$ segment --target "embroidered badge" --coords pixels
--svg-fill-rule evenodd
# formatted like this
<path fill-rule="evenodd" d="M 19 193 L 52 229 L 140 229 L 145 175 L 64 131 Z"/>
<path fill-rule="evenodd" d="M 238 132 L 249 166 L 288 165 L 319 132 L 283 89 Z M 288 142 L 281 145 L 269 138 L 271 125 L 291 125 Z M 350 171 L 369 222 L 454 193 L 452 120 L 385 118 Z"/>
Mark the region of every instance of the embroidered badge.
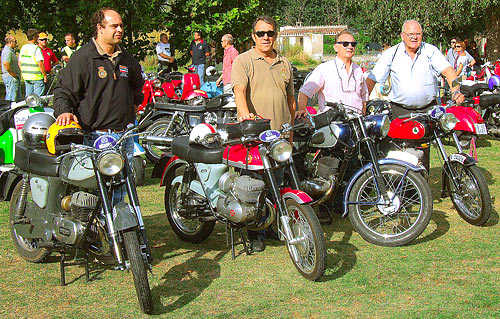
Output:
<path fill-rule="evenodd" d="M 284 67 L 282 68 L 280 73 L 282 78 L 285 80 L 287 79 L 287 76 L 285 68 Z"/>
<path fill-rule="evenodd" d="M 99 66 L 101 67 L 98 67 L 98 76 L 103 79 L 107 76 L 107 73 L 103 66 Z"/>
<path fill-rule="evenodd" d="M 119 71 L 120 76 L 124 77 L 128 77 L 128 68 L 127 66 L 119 65 Z"/>

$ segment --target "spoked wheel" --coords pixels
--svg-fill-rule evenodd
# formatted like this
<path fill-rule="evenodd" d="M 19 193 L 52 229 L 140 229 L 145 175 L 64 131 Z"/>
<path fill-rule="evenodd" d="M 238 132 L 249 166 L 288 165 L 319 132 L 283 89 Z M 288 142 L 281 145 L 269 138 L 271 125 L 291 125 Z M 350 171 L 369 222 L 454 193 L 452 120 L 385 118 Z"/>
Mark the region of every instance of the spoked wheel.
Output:
<path fill-rule="evenodd" d="M 326 266 L 326 246 L 323 232 L 318 219 L 312 208 L 308 205 L 302 205 L 291 199 L 286 200 L 286 207 L 289 220 L 289 227 L 291 231 L 292 242 L 286 242 L 289 254 L 296 268 L 302 276 L 310 280 L 315 281 L 319 279 L 323 274 Z M 283 226 L 281 226 L 281 232 L 286 232 Z"/>
<path fill-rule="evenodd" d="M 14 227 L 14 223 L 15 217 L 17 210 L 17 206 L 20 198 L 22 185 L 23 181 L 21 180 L 14 189 L 10 203 L 10 208 L 9 212 L 10 220 L 10 231 L 14 246 L 22 258 L 30 262 L 40 262 L 44 260 L 46 256 L 50 253 L 46 248 L 42 248 L 38 247 L 38 240 L 30 239 L 26 239 L 19 235 L 17 233 Z M 28 191 L 27 202 L 32 204 L 31 193 L 28 186 Z"/>
<path fill-rule="evenodd" d="M 134 281 L 139 304 L 142 311 L 147 314 L 151 314 L 153 310 L 153 305 L 151 292 L 148 279 L 146 265 L 142 256 L 137 235 L 137 233 L 134 228 L 123 231 L 123 238 L 124 244 Z"/>
<path fill-rule="evenodd" d="M 450 197 L 460 216 L 470 224 L 479 226 L 484 224 L 488 221 L 491 214 L 491 199 L 489 190 L 484 176 L 476 165 L 465 166 L 457 162 L 450 162 L 451 169 L 454 171 L 454 174 L 457 178 L 458 189 L 456 189 L 454 183 L 451 182 L 449 172 L 447 178 L 447 182 L 450 188 Z M 442 174 L 446 174 L 445 170 Z"/>
<path fill-rule="evenodd" d="M 186 133 L 182 124 L 180 118 L 176 118 L 169 131 L 168 129 L 169 125 L 172 119 L 172 115 L 169 115 L 162 118 L 151 125 L 146 129 L 146 135 L 150 135 L 160 137 L 174 137 Z M 162 155 L 162 154 L 170 151 L 170 146 L 164 146 L 156 145 L 152 143 L 148 142 L 143 142 L 143 146 L 145 150 L 147 158 L 154 163 L 158 162 Z"/>
<path fill-rule="evenodd" d="M 193 243 L 199 243 L 206 239 L 212 232 L 215 226 L 215 220 L 209 221 L 200 221 L 198 212 L 188 212 L 185 207 L 188 205 L 194 205 L 202 201 L 206 201 L 206 199 L 190 191 L 189 190 L 185 201 L 183 204 L 180 199 L 181 191 L 181 182 L 172 183 L 167 181 L 165 192 L 165 209 L 168 220 L 173 230 L 182 240 Z M 181 167 L 177 169 L 175 176 L 179 176 L 183 174 L 185 168 Z"/>
<path fill-rule="evenodd" d="M 133 161 L 133 169 L 136 186 L 141 186 L 144 184 L 145 176 L 145 169 L 146 163 L 144 159 L 142 157 L 138 156 L 134 156 Z"/>
<path fill-rule="evenodd" d="M 424 231 L 430 220 L 433 206 L 431 190 L 422 175 L 412 171 L 403 166 L 395 165 L 381 165 L 380 169 L 391 201 L 390 205 L 377 204 L 378 194 L 371 170 L 367 171 L 360 176 L 352 188 L 349 195 L 349 201 L 357 204 L 349 204 L 349 218 L 356 231 L 367 241 L 374 244 L 384 246 L 397 246 L 404 245 L 416 238 Z"/>

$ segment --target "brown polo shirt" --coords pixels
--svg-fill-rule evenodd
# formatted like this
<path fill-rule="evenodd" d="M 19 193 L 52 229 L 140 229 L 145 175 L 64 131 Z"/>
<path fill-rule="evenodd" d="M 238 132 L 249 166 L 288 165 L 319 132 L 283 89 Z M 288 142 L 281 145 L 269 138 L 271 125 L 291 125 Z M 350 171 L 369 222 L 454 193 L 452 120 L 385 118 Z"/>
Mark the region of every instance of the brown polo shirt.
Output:
<path fill-rule="evenodd" d="M 234 60 L 231 73 L 231 86 L 242 85 L 246 87 L 246 98 L 249 111 L 265 118 L 271 119 L 271 125 L 272 129 L 280 129 L 283 123 L 291 123 L 291 116 L 287 102 L 287 96 L 293 96 L 294 92 L 293 81 L 293 74 L 290 63 L 287 58 L 278 54 L 271 65 L 253 48 L 248 51 L 241 54 Z"/>

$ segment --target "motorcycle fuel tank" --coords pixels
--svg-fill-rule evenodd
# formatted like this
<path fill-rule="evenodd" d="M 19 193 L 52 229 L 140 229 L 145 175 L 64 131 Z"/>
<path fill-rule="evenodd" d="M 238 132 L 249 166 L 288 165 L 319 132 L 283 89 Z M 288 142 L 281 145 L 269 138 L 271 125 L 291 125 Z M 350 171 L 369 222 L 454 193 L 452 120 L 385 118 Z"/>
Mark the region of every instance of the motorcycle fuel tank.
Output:
<path fill-rule="evenodd" d="M 70 184 L 89 189 L 93 189 L 97 188 L 97 183 L 90 153 L 86 152 L 81 152 L 76 154 L 72 154 L 64 157 L 61 163 L 60 172 L 60 176 L 62 180 Z"/>
<path fill-rule="evenodd" d="M 252 170 L 259 170 L 264 168 L 261 156 L 258 149 L 258 145 L 247 147 L 241 144 L 238 144 L 233 146 L 229 146 L 224 150 L 223 159 L 224 163 L 226 163 L 230 166 Z"/>
<path fill-rule="evenodd" d="M 391 138 L 401 140 L 417 141 L 422 140 L 431 136 L 431 132 L 430 125 L 416 120 L 410 120 L 406 119 L 396 118 L 391 122 L 389 131 L 388 136 Z"/>

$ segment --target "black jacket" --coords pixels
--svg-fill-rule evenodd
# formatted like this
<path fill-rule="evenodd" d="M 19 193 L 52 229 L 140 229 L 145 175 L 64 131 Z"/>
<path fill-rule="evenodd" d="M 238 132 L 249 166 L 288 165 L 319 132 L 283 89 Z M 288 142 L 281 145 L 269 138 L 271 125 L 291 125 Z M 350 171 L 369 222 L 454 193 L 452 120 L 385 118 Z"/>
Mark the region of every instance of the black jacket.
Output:
<path fill-rule="evenodd" d="M 122 130 L 130 123 L 134 123 L 135 119 L 134 104 L 139 105 L 142 101 L 143 97 L 141 92 L 144 81 L 141 74 L 141 67 L 131 54 L 124 50 L 117 56 L 115 65 L 106 57 L 99 54 L 95 45 L 92 40 L 75 52 L 72 56 L 67 66 L 58 74 L 58 83 L 54 92 L 54 116 L 56 117 L 63 113 L 74 113 L 78 118 L 80 124 L 85 131 L 92 131 L 100 129 Z"/>

